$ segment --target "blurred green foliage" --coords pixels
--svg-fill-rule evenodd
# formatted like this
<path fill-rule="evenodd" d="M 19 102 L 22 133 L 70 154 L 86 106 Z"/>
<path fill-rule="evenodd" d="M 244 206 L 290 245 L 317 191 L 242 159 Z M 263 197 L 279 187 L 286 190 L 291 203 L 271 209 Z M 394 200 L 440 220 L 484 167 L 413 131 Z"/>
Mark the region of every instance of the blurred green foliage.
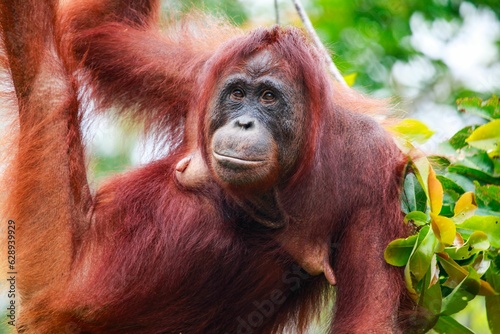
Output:
<path fill-rule="evenodd" d="M 457 0 L 410 0 L 406 1 L 392 0 L 312 0 L 309 7 L 311 18 L 315 27 L 322 38 L 334 51 L 336 64 L 343 73 L 358 73 L 357 83 L 358 87 L 372 92 L 382 88 L 389 88 L 392 95 L 398 92 L 390 87 L 389 72 L 397 61 L 408 62 L 414 56 L 422 55 L 411 43 L 412 30 L 411 19 L 417 14 L 429 22 L 454 22 L 459 26 L 464 19 L 460 12 L 461 5 L 467 1 Z M 467 2 L 479 8 L 486 8 L 495 13 L 496 17 L 500 18 L 500 3 L 496 0 L 476 0 Z M 449 71 L 440 59 L 429 59 L 437 72 L 432 82 L 428 82 L 428 88 L 441 77 L 449 77 Z M 470 93 L 466 87 L 456 87 L 456 90 L 444 99 L 449 103 L 453 102 L 459 96 Z"/>

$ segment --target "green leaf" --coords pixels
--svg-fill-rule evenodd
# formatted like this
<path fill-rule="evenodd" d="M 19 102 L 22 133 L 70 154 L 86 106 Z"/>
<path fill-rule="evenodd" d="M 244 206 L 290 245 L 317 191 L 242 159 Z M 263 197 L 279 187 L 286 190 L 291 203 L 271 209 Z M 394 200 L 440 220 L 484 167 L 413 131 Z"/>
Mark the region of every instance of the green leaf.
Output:
<path fill-rule="evenodd" d="M 389 128 L 394 132 L 401 137 L 405 139 L 410 142 L 422 144 L 426 142 L 434 133 L 433 131 L 428 128 L 425 124 L 420 121 L 413 119 L 406 119 Z"/>
<path fill-rule="evenodd" d="M 490 246 L 487 235 L 481 231 L 474 231 L 464 245 L 458 248 L 453 247 L 449 247 L 445 249 L 446 253 L 449 254 L 452 259 L 457 260 L 462 260 L 467 259 L 481 251 L 487 250 Z"/>
<path fill-rule="evenodd" d="M 446 254 L 439 254 L 438 259 L 439 262 L 448 275 L 448 279 L 445 285 L 454 288 L 468 275 L 468 272 L 458 264 Z"/>
<path fill-rule="evenodd" d="M 443 334 L 475 334 L 475 333 L 466 327 L 461 324 L 451 317 L 449 316 L 440 316 L 436 324 L 433 328 L 436 332 Z"/>
<path fill-rule="evenodd" d="M 475 125 L 471 126 L 468 126 L 462 129 L 456 133 L 455 134 L 449 141 L 450 145 L 456 150 L 461 149 L 466 146 L 468 145 L 466 141 L 466 140 L 473 132 L 479 126 Z"/>
<path fill-rule="evenodd" d="M 500 275 L 500 249 L 493 249 L 493 248 L 486 252 L 486 259 L 492 262 L 490 268 L 493 272 L 494 273 Z M 496 286 L 499 291 L 500 291 L 500 284 Z"/>
<path fill-rule="evenodd" d="M 408 262 L 408 261 L 417 241 L 417 235 L 413 235 L 409 237 L 404 239 L 397 239 L 391 242 L 387 247 L 384 253 L 384 257 L 386 262 L 394 266 L 405 266 Z"/>
<path fill-rule="evenodd" d="M 441 183 L 443 187 L 444 193 L 443 203 L 443 207 L 440 214 L 444 216 L 451 217 L 453 216 L 454 207 L 456 202 L 465 191 L 462 187 L 447 177 L 438 174 L 437 178 Z"/>
<path fill-rule="evenodd" d="M 473 149 L 471 149 L 472 154 L 468 156 L 465 162 L 467 165 L 480 170 L 494 177 L 499 176 L 494 174 L 494 166 L 493 159 L 484 151 Z"/>
<path fill-rule="evenodd" d="M 491 157 L 491 155 L 489 156 L 492 158 L 493 168 L 493 175 L 495 176 L 499 176 L 500 174 L 500 160 L 499 156 Z"/>
<path fill-rule="evenodd" d="M 405 178 L 401 201 L 402 209 L 403 213 L 409 213 L 415 211 L 419 211 L 426 212 L 427 203 L 427 198 L 424 191 L 421 186 L 416 177 L 413 173 L 408 173 Z"/>
<path fill-rule="evenodd" d="M 460 284 L 460 282 L 468 276 L 470 270 L 475 270 L 471 267 L 469 267 L 469 271 L 465 269 L 458 264 L 446 254 L 439 253 L 438 260 L 441 265 L 448 275 L 448 279 L 443 285 L 448 286 L 446 287 L 454 288 Z M 483 280 L 480 280 L 480 286 L 479 290 L 477 294 L 485 296 L 489 296 L 496 295 L 496 293 L 492 286 L 487 282 Z"/>
<path fill-rule="evenodd" d="M 453 164 L 448 168 L 450 172 L 460 174 L 466 176 L 471 179 L 491 184 L 500 185 L 500 177 L 494 177 L 490 174 L 484 172 L 484 171 L 473 168 L 466 166 L 461 163 L 456 163 L 458 164 Z"/>
<path fill-rule="evenodd" d="M 427 156 L 427 159 L 433 167 L 437 174 L 443 174 L 446 172 L 447 168 L 451 163 L 449 159 L 443 156 L 433 155 L 429 155 L 431 156 Z"/>
<path fill-rule="evenodd" d="M 457 228 L 469 230 L 480 231 L 484 232 L 488 237 L 489 241 L 493 247 L 500 248 L 500 217 L 494 216 L 474 216 L 457 225 Z"/>
<path fill-rule="evenodd" d="M 497 150 L 500 143 L 500 119 L 497 119 L 479 127 L 465 140 L 470 146 L 490 152 Z"/>
<path fill-rule="evenodd" d="M 477 182 L 475 182 L 475 193 L 477 198 L 479 202 L 483 204 L 490 209 L 496 211 L 500 211 L 500 186 L 490 185 L 482 186 Z"/>
<path fill-rule="evenodd" d="M 480 288 L 480 282 L 479 275 L 471 267 L 469 270 L 469 275 L 453 289 L 451 293 L 443 299 L 442 304 L 441 315 L 451 315 L 456 313 L 460 311 L 466 307 L 469 301 L 475 298 Z"/>
<path fill-rule="evenodd" d="M 500 312 L 500 294 L 495 296 L 486 296 L 485 299 L 486 309 L 489 327 L 492 333 L 500 333 L 500 318 L 499 316 Z M 500 274 L 496 274 L 491 269 L 486 272 L 486 278 L 490 284 L 494 287 L 496 291 L 500 291 Z"/>
<path fill-rule="evenodd" d="M 442 175 L 437 175 L 437 178 L 441 183 L 443 187 L 445 192 L 450 190 L 458 194 L 458 195 L 462 195 L 465 191 L 461 186 L 451 179 Z"/>
<path fill-rule="evenodd" d="M 449 172 L 445 176 L 449 179 L 456 183 L 458 185 L 463 189 L 464 189 L 464 192 L 469 191 L 474 191 L 474 184 L 472 180 L 465 176 L 457 173 L 453 173 Z M 450 167 L 453 167 L 449 165 L 448 172 Z"/>
<path fill-rule="evenodd" d="M 405 284 L 411 298 L 416 302 L 419 296 L 414 286 L 414 280 L 411 274 L 410 268 L 409 264 L 407 264 L 404 270 L 404 274 Z M 415 243 L 415 247 L 416 249 L 416 245 Z"/>
<path fill-rule="evenodd" d="M 500 99 L 497 95 L 493 94 L 492 97 L 485 101 L 482 106 L 483 110 L 485 110 L 491 115 L 493 119 L 497 119 L 500 118 Z"/>
<path fill-rule="evenodd" d="M 418 283 L 415 279 L 411 272 L 410 263 L 405 266 L 404 273 L 404 277 L 406 286 L 408 291 L 411 298 L 416 302 L 419 296 L 414 286 Z M 414 245 L 414 247 L 411 253 L 410 258 L 412 257 L 418 247 L 422 242 L 430 228 L 429 226 L 424 226 L 417 235 L 417 239 Z"/>
<path fill-rule="evenodd" d="M 417 281 L 421 280 L 429 269 L 431 262 L 433 256 L 438 245 L 438 240 L 431 229 L 426 226 L 420 230 L 419 235 L 419 239 L 423 237 L 422 241 L 415 250 L 411 257 L 409 262 L 410 270 L 413 275 Z"/>
<path fill-rule="evenodd" d="M 426 310 L 430 311 L 432 315 L 437 315 L 440 313 L 442 302 L 442 297 L 441 288 L 439 284 L 432 284 L 432 270 L 428 270 L 424 278 L 418 305 L 423 306 Z M 437 265 L 435 255 L 433 255 L 432 267 L 436 267 Z"/>
<path fill-rule="evenodd" d="M 422 226 L 427 224 L 429 219 L 427 215 L 423 212 L 419 211 L 412 211 L 405 216 L 404 221 L 406 223 L 412 224 L 418 226 Z"/>
<path fill-rule="evenodd" d="M 463 112 L 465 112 L 476 115 L 489 120 L 500 118 L 500 107 L 499 98 L 494 94 L 490 99 L 484 101 L 477 97 L 464 98 L 457 100 L 458 109 Z"/>

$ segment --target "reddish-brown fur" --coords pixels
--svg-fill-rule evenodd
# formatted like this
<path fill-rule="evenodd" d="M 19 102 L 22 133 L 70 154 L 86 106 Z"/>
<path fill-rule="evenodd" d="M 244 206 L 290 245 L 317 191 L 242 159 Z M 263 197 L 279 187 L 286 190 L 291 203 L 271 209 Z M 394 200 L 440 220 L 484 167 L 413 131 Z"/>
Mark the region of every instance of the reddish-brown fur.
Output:
<path fill-rule="evenodd" d="M 297 29 L 276 27 L 244 33 L 233 28 L 199 22 L 197 27 L 181 26 L 160 34 L 156 22 L 158 10 L 157 1 L 88 0 L 59 5 L 53 1 L 1 1 L 0 12 L 3 40 L 19 107 L 19 145 L 9 173 L 8 215 L 17 222 L 18 288 L 21 292 L 23 309 L 17 326 L 21 333 L 272 333 L 294 328 L 300 332 L 325 308 L 335 292 L 336 298 L 330 333 L 399 333 L 416 324 L 410 316 L 413 307 L 406 294 L 401 271 L 384 263 L 383 248 L 393 239 L 407 235 L 398 206 L 404 158 L 390 138 L 375 121 L 362 114 L 379 106 L 331 83 L 317 52 Z M 196 189 L 183 189 L 175 180 L 175 164 L 195 149 L 205 150 L 204 119 L 216 85 L 226 72 L 260 50 L 267 50 L 284 62 L 288 80 L 302 88 L 307 109 L 308 134 L 293 174 L 279 187 L 282 209 L 290 216 L 290 224 L 274 231 L 255 223 L 211 177 Z M 86 95 L 76 93 L 90 90 L 101 108 L 115 106 L 121 114 L 145 123 L 147 131 L 155 133 L 159 141 L 166 140 L 174 147 L 169 156 L 112 179 L 91 196 L 86 179 L 80 126 Z M 309 276 L 294 262 L 296 253 L 322 243 L 328 245 L 337 286 L 331 289 L 324 276 Z"/>

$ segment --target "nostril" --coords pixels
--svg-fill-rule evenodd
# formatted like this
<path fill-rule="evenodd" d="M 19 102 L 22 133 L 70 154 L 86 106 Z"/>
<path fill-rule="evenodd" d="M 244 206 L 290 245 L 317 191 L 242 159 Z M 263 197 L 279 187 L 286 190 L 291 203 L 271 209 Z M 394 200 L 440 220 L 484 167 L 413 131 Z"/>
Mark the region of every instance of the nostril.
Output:
<path fill-rule="evenodd" d="M 235 123 L 236 123 L 236 126 L 245 130 L 251 129 L 254 125 L 254 120 L 250 119 L 246 119 L 240 118 L 242 119 L 237 119 Z"/>
<path fill-rule="evenodd" d="M 251 121 L 244 122 L 238 121 L 237 123 L 239 127 L 243 128 L 244 129 L 248 129 L 252 127 L 253 126 L 253 122 Z"/>

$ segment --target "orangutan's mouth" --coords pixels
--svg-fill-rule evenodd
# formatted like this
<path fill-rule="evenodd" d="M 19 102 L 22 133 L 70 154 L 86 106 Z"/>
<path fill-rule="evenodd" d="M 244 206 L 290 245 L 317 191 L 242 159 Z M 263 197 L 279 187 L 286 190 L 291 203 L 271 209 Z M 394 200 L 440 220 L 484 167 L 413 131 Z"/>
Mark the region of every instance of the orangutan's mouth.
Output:
<path fill-rule="evenodd" d="M 251 168 L 258 167 L 266 163 L 266 161 L 258 158 L 244 158 L 223 154 L 213 151 L 213 155 L 217 162 L 222 166 L 232 168 L 236 167 L 239 168 Z"/>

